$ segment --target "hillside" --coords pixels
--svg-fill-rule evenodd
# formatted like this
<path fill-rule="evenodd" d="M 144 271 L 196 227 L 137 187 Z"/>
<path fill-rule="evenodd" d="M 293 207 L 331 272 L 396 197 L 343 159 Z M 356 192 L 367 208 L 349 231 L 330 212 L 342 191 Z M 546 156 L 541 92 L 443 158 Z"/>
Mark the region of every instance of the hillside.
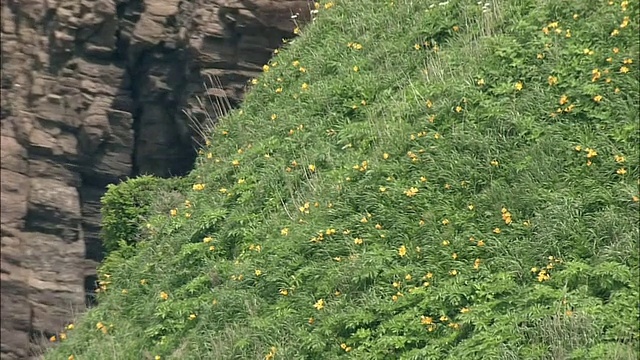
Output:
<path fill-rule="evenodd" d="M 125 203 L 118 222 L 105 218 L 106 235 L 130 231 L 129 244 L 105 237 L 112 251 L 102 267 L 100 303 L 59 334 L 46 359 L 625 359 L 638 358 L 639 284 L 639 197 L 638 1 L 586 1 L 502 0 L 483 5 L 475 1 L 353 0 L 321 2 L 316 21 L 301 30 L 299 37 L 279 51 L 251 87 L 242 106 L 219 121 L 193 172 L 183 179 L 164 181 L 142 178 L 112 188 L 107 196 Z M 159 184 L 143 196 L 154 199 L 143 212 L 130 192 L 145 184 Z"/>

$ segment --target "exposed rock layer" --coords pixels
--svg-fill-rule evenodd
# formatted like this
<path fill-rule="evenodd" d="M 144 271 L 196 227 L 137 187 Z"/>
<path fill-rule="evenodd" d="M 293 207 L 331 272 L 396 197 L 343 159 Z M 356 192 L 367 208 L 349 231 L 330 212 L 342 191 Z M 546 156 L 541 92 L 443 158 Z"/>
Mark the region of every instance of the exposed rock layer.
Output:
<path fill-rule="evenodd" d="M 1 359 L 24 359 L 30 356 L 30 344 L 57 331 L 85 306 L 85 282 L 90 284 L 102 252 L 99 239 L 99 202 L 106 185 L 132 175 L 147 173 L 163 176 L 183 174 L 191 169 L 194 156 L 190 130 L 182 113 L 183 107 L 198 109 L 194 96 L 203 92 L 202 84 L 210 74 L 219 77 L 232 103 L 237 103 L 241 98 L 246 81 L 258 72 L 284 37 L 290 37 L 294 24 L 289 20 L 292 13 L 308 14 L 311 1 L 303 0 L 19 0 L 2 0 L 1 147 L 1 343 Z"/>

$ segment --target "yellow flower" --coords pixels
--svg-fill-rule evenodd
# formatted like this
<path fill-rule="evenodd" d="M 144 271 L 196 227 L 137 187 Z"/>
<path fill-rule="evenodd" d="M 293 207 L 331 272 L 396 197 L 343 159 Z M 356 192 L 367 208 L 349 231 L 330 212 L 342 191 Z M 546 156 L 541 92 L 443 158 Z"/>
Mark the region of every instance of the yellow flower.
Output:
<path fill-rule="evenodd" d="M 123 289 L 121 292 L 121 293 L 126 295 L 128 292 L 128 290 L 127 289 Z"/>
<path fill-rule="evenodd" d="M 546 281 L 550 279 L 550 275 L 545 272 L 547 271 L 543 269 L 542 271 L 541 269 L 537 277 L 537 280 L 540 282 Z"/>
<path fill-rule="evenodd" d="M 166 292 L 162 291 L 160 294 L 160 296 L 163 300 L 167 300 L 169 296 Z"/>
<path fill-rule="evenodd" d="M 262 275 L 262 271 L 260 269 L 256 269 L 254 272 L 256 276 L 260 276 Z"/>
<path fill-rule="evenodd" d="M 315 172 L 316 170 L 316 166 L 312 164 L 311 163 L 308 167 L 308 168 L 311 172 Z"/>
<path fill-rule="evenodd" d="M 453 253 L 452 256 L 452 257 L 455 261 L 458 257 L 458 254 L 457 253 Z"/>
<path fill-rule="evenodd" d="M 459 311 L 463 314 L 470 312 L 470 309 L 466 307 L 464 308 L 463 308 Z"/>
<path fill-rule="evenodd" d="M 622 66 L 619 71 L 621 72 L 619 73 L 627 73 L 629 72 L 629 68 L 626 66 Z"/>
<path fill-rule="evenodd" d="M 306 68 L 302 67 L 300 67 L 299 70 L 301 73 L 305 73 L 307 72 Z"/>
<path fill-rule="evenodd" d="M 206 185 L 204 184 L 194 184 L 193 186 L 193 190 L 196 191 L 200 191 L 204 190 L 204 189 Z"/>
<path fill-rule="evenodd" d="M 471 211 L 475 209 L 473 208 L 475 208 L 473 204 L 469 204 L 468 207 L 468 209 Z"/>
<path fill-rule="evenodd" d="M 589 159 L 596 157 L 598 155 L 596 150 L 589 148 L 587 148 L 586 150 L 587 152 L 587 156 L 585 156 Z"/>
<path fill-rule="evenodd" d="M 560 99 L 559 102 L 560 105 L 564 105 L 569 102 L 567 95 L 565 95 L 563 94 Z"/>
<path fill-rule="evenodd" d="M 363 239 L 361 238 L 356 238 L 355 237 L 354 242 L 357 245 L 361 245 L 363 243 Z"/>
<path fill-rule="evenodd" d="M 141 285 L 145 285 L 147 284 L 147 280 L 145 279 L 141 279 L 140 282 Z"/>
<path fill-rule="evenodd" d="M 603 97 L 601 95 L 597 95 L 592 99 L 596 102 L 598 102 L 602 101 Z"/>
<path fill-rule="evenodd" d="M 382 186 L 380 186 L 379 189 L 380 192 L 384 192 L 388 189 L 386 187 Z"/>
<path fill-rule="evenodd" d="M 481 79 L 477 80 L 477 85 L 480 86 L 484 86 L 485 84 L 485 80 L 483 78 L 479 78 Z"/>
<path fill-rule="evenodd" d="M 189 316 L 189 320 L 193 320 L 196 319 L 197 315 L 195 314 L 190 314 Z"/>
<path fill-rule="evenodd" d="M 483 240 L 480 240 L 477 242 L 477 246 L 481 247 L 485 245 L 485 242 Z"/>
<path fill-rule="evenodd" d="M 270 66 L 265 64 L 264 66 L 263 64 L 263 70 L 264 72 L 268 72 L 270 70 Z"/>
<path fill-rule="evenodd" d="M 324 309 L 325 303 L 323 299 L 319 299 L 313 306 L 318 310 Z"/>
<path fill-rule="evenodd" d="M 447 219 L 443 219 L 445 220 L 442 220 L 442 224 L 445 225 L 451 224 L 449 223 L 451 222 Z"/>
<path fill-rule="evenodd" d="M 51 336 L 49 339 L 50 342 L 56 342 L 57 340 L 56 336 L 54 335 L 55 336 Z"/>
<path fill-rule="evenodd" d="M 173 217 L 177 216 L 177 214 L 178 210 L 174 208 L 175 209 L 171 209 L 170 211 L 170 215 Z"/>
<path fill-rule="evenodd" d="M 431 317 L 427 317 L 423 315 L 422 317 L 421 315 L 421 324 L 426 325 L 434 324 L 433 323 L 433 318 Z"/>
<path fill-rule="evenodd" d="M 293 32 L 295 35 L 299 35 L 301 32 L 300 28 L 299 27 L 295 27 L 293 31 Z"/>
<path fill-rule="evenodd" d="M 420 50 L 421 48 L 420 44 L 416 44 L 418 43 L 414 44 L 414 46 L 413 46 L 415 50 Z"/>
<path fill-rule="evenodd" d="M 280 232 L 282 236 L 287 236 L 289 233 L 289 229 L 287 228 L 282 228 Z"/>
<path fill-rule="evenodd" d="M 75 359 L 74 355 L 70 355 L 68 358 L 68 360 L 75 360 Z"/>
<path fill-rule="evenodd" d="M 627 172 L 625 168 L 621 168 L 617 170 L 616 173 L 620 175 L 623 175 L 627 173 Z"/>
<path fill-rule="evenodd" d="M 416 189 L 418 188 L 412 187 L 404 192 L 407 197 L 411 197 L 415 196 L 418 192 L 420 190 Z"/>
<path fill-rule="evenodd" d="M 75 328 L 74 324 L 70 324 L 66 326 L 66 329 L 69 330 L 73 330 Z"/>
<path fill-rule="evenodd" d="M 474 266 L 473 266 L 475 270 L 479 269 L 481 262 L 481 261 L 478 257 L 474 262 Z"/>
<path fill-rule="evenodd" d="M 614 158 L 617 164 L 618 163 L 624 163 L 626 161 L 625 157 L 620 155 L 616 155 Z"/>
<path fill-rule="evenodd" d="M 610 36 L 614 37 L 615 36 L 619 35 L 619 33 L 620 33 L 618 29 L 614 29 L 611 33 Z"/>
<path fill-rule="evenodd" d="M 442 243 L 443 246 L 448 246 L 450 245 L 450 241 L 446 240 L 443 240 Z"/>
<path fill-rule="evenodd" d="M 156 360 L 161 360 L 161 356 L 159 355 L 157 355 L 153 358 Z"/>
<path fill-rule="evenodd" d="M 237 166 L 241 165 L 240 164 L 239 160 L 233 160 L 232 163 L 232 165 L 237 167 Z"/>
<path fill-rule="evenodd" d="M 539 52 L 536 56 L 536 58 L 540 60 L 544 58 L 544 54 L 540 53 Z"/>
<path fill-rule="evenodd" d="M 497 227 L 493 229 L 493 233 L 498 234 L 502 233 L 501 232 L 500 228 L 497 228 Z"/>
<path fill-rule="evenodd" d="M 304 83 L 301 85 L 301 89 L 304 90 L 308 90 L 309 86 L 307 83 Z"/>
<path fill-rule="evenodd" d="M 455 111 L 458 113 L 462 112 L 463 108 L 460 106 L 456 106 Z"/>
<path fill-rule="evenodd" d="M 215 245 L 214 247 L 213 245 L 209 247 L 209 251 L 215 251 Z"/>
<path fill-rule="evenodd" d="M 456 276 L 458 273 L 458 271 L 454 269 L 452 270 L 448 273 L 452 276 Z"/>
<path fill-rule="evenodd" d="M 433 102 L 432 101 L 428 99 L 426 102 L 427 109 L 428 108 L 432 108 L 433 104 Z"/>
<path fill-rule="evenodd" d="M 523 87 L 523 83 L 520 81 L 519 82 L 514 85 L 514 86 L 517 91 L 521 91 Z"/>
<path fill-rule="evenodd" d="M 272 122 L 273 121 L 277 119 L 277 114 L 272 114 L 270 118 L 271 118 Z"/>
<path fill-rule="evenodd" d="M 556 85 L 558 82 L 558 78 L 554 76 L 549 76 L 548 79 L 548 84 L 551 86 Z"/>
<path fill-rule="evenodd" d="M 359 67 L 357 66 L 353 66 L 353 68 L 352 68 L 354 72 L 358 72 L 359 71 Z"/>
<path fill-rule="evenodd" d="M 324 7 L 325 9 L 329 9 L 334 6 L 334 3 L 333 2 L 329 2 L 325 4 Z"/>
<path fill-rule="evenodd" d="M 407 252 L 407 249 L 405 245 L 403 245 L 398 249 L 398 253 L 400 257 L 402 257 L 406 256 Z"/>
<path fill-rule="evenodd" d="M 492 166 L 497 167 L 499 164 L 500 163 L 496 160 L 492 160 L 490 163 Z"/>

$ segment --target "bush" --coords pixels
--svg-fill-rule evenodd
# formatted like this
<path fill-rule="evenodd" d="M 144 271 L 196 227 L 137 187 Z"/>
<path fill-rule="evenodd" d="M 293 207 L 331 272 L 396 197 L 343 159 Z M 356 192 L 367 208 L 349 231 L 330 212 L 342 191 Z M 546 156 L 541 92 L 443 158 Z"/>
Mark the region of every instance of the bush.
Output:
<path fill-rule="evenodd" d="M 106 193 L 101 200 L 102 226 L 101 236 L 106 254 L 118 249 L 120 241 L 130 244 L 137 242 L 140 236 L 146 217 L 162 198 L 157 194 L 174 192 L 181 193 L 186 185 L 186 178 L 170 178 L 166 179 L 146 175 L 130 179 L 119 184 L 110 184 Z"/>

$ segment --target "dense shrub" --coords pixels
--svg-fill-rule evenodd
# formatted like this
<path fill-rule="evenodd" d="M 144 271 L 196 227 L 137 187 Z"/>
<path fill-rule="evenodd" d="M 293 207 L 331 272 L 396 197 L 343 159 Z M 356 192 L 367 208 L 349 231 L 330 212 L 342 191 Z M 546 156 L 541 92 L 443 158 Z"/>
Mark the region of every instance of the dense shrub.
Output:
<path fill-rule="evenodd" d="M 179 194 L 185 191 L 189 179 L 177 177 L 167 179 L 146 175 L 135 178 L 129 179 L 118 184 L 110 184 L 101 200 L 102 226 L 101 233 L 104 249 L 107 254 L 117 249 L 121 242 L 132 244 L 139 240 L 151 210 L 169 196 Z"/>

